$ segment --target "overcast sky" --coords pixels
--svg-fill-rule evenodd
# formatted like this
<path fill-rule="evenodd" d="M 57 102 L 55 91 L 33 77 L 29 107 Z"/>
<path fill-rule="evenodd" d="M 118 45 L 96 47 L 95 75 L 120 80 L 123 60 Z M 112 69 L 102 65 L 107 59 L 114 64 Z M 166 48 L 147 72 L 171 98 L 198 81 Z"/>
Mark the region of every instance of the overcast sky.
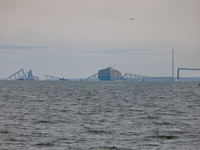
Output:
<path fill-rule="evenodd" d="M 111 66 L 123 73 L 130 73 L 151 76 L 172 76 L 172 48 L 175 52 L 175 77 L 177 69 L 181 67 L 194 68 L 200 68 L 200 1 L 198 0 L 101 0 L 0 0 L 0 78 L 6 78 L 21 69 L 28 70 L 32 69 L 33 75 L 38 76 L 42 79 L 45 79 L 44 74 L 49 75 L 68 78 L 86 78 L 98 72 L 98 70 Z M 182 71 L 180 76 L 199 76 L 199 71 Z M 129 19 L 134 17 L 134 21 Z"/>

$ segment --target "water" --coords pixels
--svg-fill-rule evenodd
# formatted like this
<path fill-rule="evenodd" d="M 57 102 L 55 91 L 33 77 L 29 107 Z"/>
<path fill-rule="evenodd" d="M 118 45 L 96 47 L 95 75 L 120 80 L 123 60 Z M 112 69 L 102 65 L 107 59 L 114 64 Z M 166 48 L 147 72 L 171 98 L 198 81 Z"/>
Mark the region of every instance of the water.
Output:
<path fill-rule="evenodd" d="M 0 81 L 0 150 L 35 150 L 39 149 L 44 150 L 65 150 L 69 149 L 78 150 L 145 150 L 196 150 L 200 148 L 200 88 L 196 82 L 107 82 L 49 81 Z"/>

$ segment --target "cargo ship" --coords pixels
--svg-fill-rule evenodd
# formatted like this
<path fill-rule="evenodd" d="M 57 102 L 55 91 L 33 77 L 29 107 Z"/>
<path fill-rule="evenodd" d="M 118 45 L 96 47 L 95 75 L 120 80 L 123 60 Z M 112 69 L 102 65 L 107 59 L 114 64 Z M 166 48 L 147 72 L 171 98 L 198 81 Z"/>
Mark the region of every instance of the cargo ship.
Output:
<path fill-rule="evenodd" d="M 115 69 L 113 69 L 110 67 L 108 68 L 99 70 L 98 72 L 98 76 L 99 80 L 105 80 L 110 81 L 121 80 L 121 72 Z"/>

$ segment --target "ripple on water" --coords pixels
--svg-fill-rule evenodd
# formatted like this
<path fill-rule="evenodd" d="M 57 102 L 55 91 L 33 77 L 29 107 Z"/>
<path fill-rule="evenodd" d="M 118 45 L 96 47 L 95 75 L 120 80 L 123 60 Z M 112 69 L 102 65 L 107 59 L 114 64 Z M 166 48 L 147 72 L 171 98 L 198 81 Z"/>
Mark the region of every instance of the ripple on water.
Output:
<path fill-rule="evenodd" d="M 40 149 L 44 150 L 53 149 L 109 149 L 132 150 L 140 149 L 144 150 L 155 149 L 181 149 L 185 150 L 192 149 L 199 149 L 200 133 L 199 123 L 200 121 L 200 103 L 199 99 L 200 95 L 200 88 L 193 82 L 62 82 L 56 81 L 52 82 L 40 81 L 36 82 L 30 81 L 19 82 L 15 81 L 0 81 L 0 149 Z"/>

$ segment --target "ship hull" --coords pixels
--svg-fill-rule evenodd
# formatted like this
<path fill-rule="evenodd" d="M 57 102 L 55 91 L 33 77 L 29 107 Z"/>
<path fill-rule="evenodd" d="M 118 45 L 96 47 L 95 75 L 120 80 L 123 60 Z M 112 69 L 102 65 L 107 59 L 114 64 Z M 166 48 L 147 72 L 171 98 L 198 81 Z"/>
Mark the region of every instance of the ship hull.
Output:
<path fill-rule="evenodd" d="M 99 80 L 112 81 L 121 80 L 121 73 L 117 70 L 109 68 L 107 68 L 105 69 L 99 70 L 98 75 Z"/>

